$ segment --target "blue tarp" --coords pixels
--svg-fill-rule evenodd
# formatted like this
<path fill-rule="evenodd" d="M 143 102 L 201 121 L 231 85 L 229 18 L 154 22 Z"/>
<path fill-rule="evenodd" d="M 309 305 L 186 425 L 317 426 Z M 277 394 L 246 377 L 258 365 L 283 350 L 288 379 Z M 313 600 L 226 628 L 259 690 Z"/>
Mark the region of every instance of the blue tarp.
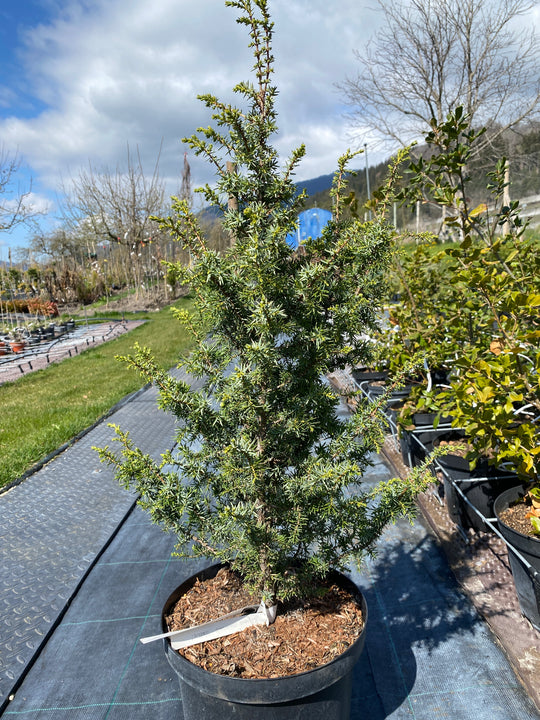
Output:
<path fill-rule="evenodd" d="M 320 237 L 323 229 L 332 216 L 330 211 L 319 208 L 311 208 L 299 214 L 298 218 L 299 224 L 296 231 L 288 235 L 286 239 L 288 244 L 295 249 L 304 241 L 309 237 L 316 238 Z"/>

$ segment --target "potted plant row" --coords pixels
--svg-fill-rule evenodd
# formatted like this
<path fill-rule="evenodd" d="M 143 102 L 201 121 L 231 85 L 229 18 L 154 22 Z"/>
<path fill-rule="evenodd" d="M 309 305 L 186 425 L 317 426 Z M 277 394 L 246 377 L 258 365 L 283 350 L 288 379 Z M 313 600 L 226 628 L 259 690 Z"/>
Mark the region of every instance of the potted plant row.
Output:
<path fill-rule="evenodd" d="M 494 506 L 500 530 L 508 543 L 508 555 L 517 595 L 522 613 L 536 629 L 540 631 L 540 485 L 536 483 L 526 489 L 518 486 L 505 490 L 496 500 Z"/>
<path fill-rule="evenodd" d="M 176 313 L 197 342 L 194 351 L 180 362 L 190 381 L 173 378 L 156 365 L 148 348 L 138 348 L 125 360 L 159 388 L 161 406 L 178 417 L 177 448 L 157 463 L 133 445 L 126 431 L 116 428 L 120 449 L 100 448 L 101 460 L 113 464 L 119 481 L 139 492 L 139 502 L 162 527 L 178 535 L 178 553 L 208 558 L 209 569 L 174 590 L 163 612 L 164 645 L 169 661 L 179 676 L 185 718 L 349 718 L 351 674 L 364 642 L 367 611 L 359 592 L 344 573 L 367 552 L 372 553 L 386 523 L 415 510 L 415 497 L 431 481 L 428 465 L 417 468 L 407 480 L 394 479 L 364 488 L 361 480 L 384 436 L 384 418 L 361 399 L 348 419 L 336 413 L 340 399 L 324 377 L 338 369 L 370 363 L 369 352 L 361 335 L 376 329 L 394 234 L 382 215 L 365 224 L 346 213 L 346 166 L 352 156 L 349 152 L 340 159 L 332 190 L 333 218 L 319 238 L 308 238 L 297 253 L 286 242 L 304 202 L 291 179 L 305 151 L 300 146 L 282 169 L 272 139 L 277 127 L 272 48 L 273 27 L 266 0 L 236 0 L 225 3 L 239 11 L 238 22 L 248 27 L 255 61 L 253 82 L 242 82 L 234 88 L 242 107 L 235 107 L 211 95 L 201 96 L 215 123 L 185 140 L 195 152 L 210 161 L 217 173 L 217 185 L 201 189 L 207 202 L 223 209 L 223 224 L 232 246 L 221 254 L 209 248 L 196 218 L 186 201 L 173 199 L 173 213 L 160 224 L 191 254 L 191 266 L 171 265 L 183 284 L 192 288 L 198 316 Z M 185 623 L 187 602 L 197 605 L 197 620 L 212 621 L 245 603 L 245 592 L 269 623 L 241 631 L 274 653 L 269 669 L 246 673 L 250 655 L 223 660 L 231 643 L 212 639 L 212 668 L 204 660 L 198 627 L 195 647 L 175 649 L 178 628 L 167 625 L 170 615 Z M 303 649 L 303 663 L 286 672 L 279 644 L 271 640 L 295 616 L 301 624 L 299 634 L 311 613 L 324 612 L 336 628 L 332 654 L 309 656 Z M 211 602 L 225 586 L 240 592 L 236 607 Z"/>
<path fill-rule="evenodd" d="M 470 206 L 467 190 L 476 141 L 486 132 L 472 130 L 460 107 L 441 124 L 434 124 L 426 139 L 429 153 L 408 164 L 408 184 L 400 191 L 401 200 L 432 202 L 445 210 L 445 223 L 459 241 L 436 253 L 430 247 L 417 248 L 414 253 L 398 256 L 401 303 L 397 311 L 402 353 L 424 351 L 432 362 L 447 367 L 446 381 L 435 391 L 425 385 L 409 397 L 409 406 L 401 416 L 402 427 L 410 427 L 413 413 L 426 407 L 451 420 L 455 438 L 437 433 L 440 443 L 465 442 L 467 452 L 463 458 L 451 452 L 437 462 L 444 474 L 447 503 L 451 518 L 466 529 L 490 530 L 484 519 L 494 519 L 500 493 L 509 503 L 525 493 L 525 486 L 538 478 L 540 395 L 538 369 L 540 365 L 538 310 L 540 306 L 540 244 L 521 216 L 519 202 L 506 203 L 506 158 L 501 159 L 487 177 L 488 202 Z M 526 616 L 531 617 L 531 606 L 538 607 L 538 585 L 533 583 L 532 565 L 526 568 L 533 600 L 521 608 Z M 517 536 L 506 535 L 510 553 Z M 400 353 L 394 347 L 393 356 L 398 359 Z M 432 282 L 424 281 L 429 270 Z"/>
<path fill-rule="evenodd" d="M 50 341 L 61 335 L 74 330 L 76 326 L 74 320 L 70 320 L 66 322 L 56 325 L 52 322 L 45 326 L 38 322 L 31 320 L 19 325 L 6 325 L 1 336 L 3 338 L 0 342 L 0 354 L 5 354 L 9 346 L 14 353 L 20 353 L 25 349 L 28 344 L 33 344 Z"/>
<path fill-rule="evenodd" d="M 27 344 L 28 332 L 25 326 L 11 326 L 6 332 L 6 340 L 13 353 L 22 353 Z"/>

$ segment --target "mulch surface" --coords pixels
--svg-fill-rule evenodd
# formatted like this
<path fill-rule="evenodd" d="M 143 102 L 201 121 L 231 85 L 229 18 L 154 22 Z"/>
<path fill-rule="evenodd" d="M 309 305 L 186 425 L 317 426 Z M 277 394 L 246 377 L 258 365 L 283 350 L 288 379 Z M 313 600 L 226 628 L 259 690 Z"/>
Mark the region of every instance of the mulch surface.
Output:
<path fill-rule="evenodd" d="M 329 662 L 342 653 L 359 637 L 364 623 L 360 607 L 356 599 L 335 584 L 328 584 L 320 597 L 279 607 L 277 619 L 271 626 L 254 626 L 230 636 L 194 645 L 178 651 L 188 660 L 213 673 L 236 677 L 253 679 L 279 677 L 305 672 Z M 168 630 L 178 630 L 207 622 L 247 605 L 257 605 L 257 601 L 243 588 L 240 578 L 228 569 L 221 569 L 215 578 L 197 583 L 177 603 L 167 618 Z"/>

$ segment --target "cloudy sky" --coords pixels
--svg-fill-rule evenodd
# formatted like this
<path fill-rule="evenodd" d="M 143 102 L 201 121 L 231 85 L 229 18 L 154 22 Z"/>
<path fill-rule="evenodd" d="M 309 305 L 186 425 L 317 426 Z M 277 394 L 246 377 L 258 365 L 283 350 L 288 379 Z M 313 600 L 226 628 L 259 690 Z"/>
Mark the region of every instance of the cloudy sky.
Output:
<path fill-rule="evenodd" d="M 139 151 L 145 167 L 150 173 L 161 146 L 160 171 L 172 193 L 179 185 L 184 149 L 181 139 L 211 121 L 197 94 L 211 91 L 223 99 L 233 99 L 230 90 L 235 83 L 248 78 L 252 65 L 246 28 L 236 24 L 236 10 L 225 7 L 224 0 L 19 0 L 2 4 L 0 11 L 0 146 L 10 153 L 18 152 L 24 167 L 18 175 L 21 187 L 31 174 L 36 203 L 53 201 L 61 185 L 91 163 L 94 169 L 115 169 L 125 164 L 128 148 Z M 354 49 L 363 46 L 381 18 L 364 0 L 271 0 L 270 6 L 275 24 L 274 51 L 276 59 L 275 81 L 279 88 L 279 133 L 274 142 L 283 158 L 304 141 L 308 154 L 296 176 L 300 180 L 334 171 L 337 158 L 351 143 L 343 99 L 333 85 L 355 70 Z M 191 156 L 192 179 L 196 186 L 212 180 L 210 168 Z M 0 237 L 2 246 L 24 244 L 26 231 Z M 361 145 L 370 139 L 361 137 Z"/>

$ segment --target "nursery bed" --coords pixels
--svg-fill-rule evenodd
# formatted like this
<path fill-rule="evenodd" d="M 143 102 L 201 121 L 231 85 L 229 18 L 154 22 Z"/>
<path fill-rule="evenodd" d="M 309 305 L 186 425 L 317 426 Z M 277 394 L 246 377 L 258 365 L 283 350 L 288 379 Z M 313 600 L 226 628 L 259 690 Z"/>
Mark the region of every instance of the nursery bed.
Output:
<path fill-rule="evenodd" d="M 68 333 L 50 342 L 44 342 L 30 346 L 22 352 L 4 356 L 0 361 L 0 384 L 16 380 L 22 376 L 34 371 L 45 368 L 50 364 L 58 362 L 115 338 L 135 328 L 145 321 L 139 320 L 130 321 L 118 321 L 102 323 L 86 326 L 79 326 L 75 331 Z"/>
<path fill-rule="evenodd" d="M 540 709 L 540 635 L 521 613 L 508 560 L 506 544 L 496 534 L 470 531 L 465 539 L 462 533 L 449 518 L 446 508 L 441 502 L 435 485 L 432 491 L 420 496 L 419 505 L 423 515 L 439 541 L 455 576 L 479 612 L 485 619 L 504 649 L 515 671 L 535 703 Z M 383 448 L 383 455 L 398 475 L 405 476 L 408 471 L 395 444 L 394 437 L 388 437 Z"/>
<path fill-rule="evenodd" d="M 437 539 L 457 580 L 477 610 L 485 619 L 507 656 L 516 674 L 540 711 L 540 635 L 521 613 L 509 564 L 506 542 L 494 533 L 475 531 L 465 532 L 451 521 L 442 497 L 442 482 L 418 498 L 418 504 L 426 523 Z M 395 475 L 405 477 L 410 470 L 403 460 L 395 431 L 387 436 L 381 454 Z M 336 372 L 329 378 L 332 385 L 341 392 L 359 387 L 348 372 Z"/>

